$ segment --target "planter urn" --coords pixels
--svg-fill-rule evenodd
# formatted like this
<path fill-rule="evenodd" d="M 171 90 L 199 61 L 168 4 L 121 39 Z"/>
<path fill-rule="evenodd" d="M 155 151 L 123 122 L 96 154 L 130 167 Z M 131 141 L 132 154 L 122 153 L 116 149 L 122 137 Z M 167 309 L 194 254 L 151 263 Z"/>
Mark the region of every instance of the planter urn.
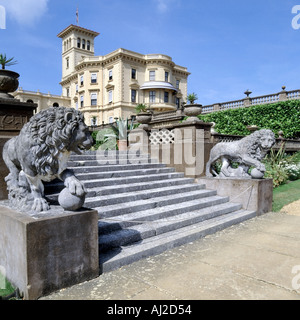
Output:
<path fill-rule="evenodd" d="M 17 73 L 9 70 L 5 70 L 1 69 L 0 72 L 0 98 L 7 99 L 11 99 L 15 98 L 12 95 L 8 94 L 17 90 L 19 85 L 19 81 L 18 79 L 20 75 Z"/>
<path fill-rule="evenodd" d="M 186 121 L 200 121 L 198 117 L 197 116 L 201 114 L 202 110 L 202 105 L 200 104 L 191 104 L 189 105 L 185 105 L 184 108 L 184 114 L 189 117 Z"/>
<path fill-rule="evenodd" d="M 149 123 L 151 122 L 152 118 L 152 114 L 148 112 L 141 112 L 137 114 L 136 118 L 137 122 L 141 124 L 139 127 L 139 128 L 143 128 L 143 129 L 147 128 Z"/>

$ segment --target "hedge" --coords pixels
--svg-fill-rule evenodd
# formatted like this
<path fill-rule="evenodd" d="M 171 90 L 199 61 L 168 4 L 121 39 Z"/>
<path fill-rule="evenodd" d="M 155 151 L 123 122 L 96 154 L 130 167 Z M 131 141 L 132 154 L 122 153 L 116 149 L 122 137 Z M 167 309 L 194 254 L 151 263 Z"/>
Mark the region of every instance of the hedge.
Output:
<path fill-rule="evenodd" d="M 291 100 L 289 101 L 284 101 L 271 104 L 260 105 L 252 106 L 247 108 L 233 109 L 223 111 L 219 111 L 204 115 L 199 115 L 198 117 L 205 122 L 215 122 L 216 124 L 214 129 L 219 133 L 223 134 L 242 135 L 247 135 L 251 133 L 246 127 L 250 125 L 256 125 L 261 129 L 263 128 L 272 130 L 278 138 L 278 131 L 282 131 L 285 138 L 295 139 L 300 137 L 300 100 Z"/>

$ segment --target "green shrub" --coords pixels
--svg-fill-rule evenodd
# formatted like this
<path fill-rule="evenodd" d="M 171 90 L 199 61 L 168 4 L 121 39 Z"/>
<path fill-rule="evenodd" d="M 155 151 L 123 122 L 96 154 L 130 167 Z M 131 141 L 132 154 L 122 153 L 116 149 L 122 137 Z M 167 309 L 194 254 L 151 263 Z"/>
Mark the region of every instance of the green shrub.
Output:
<path fill-rule="evenodd" d="M 250 125 L 256 125 L 260 128 L 271 129 L 278 137 L 278 131 L 283 131 L 284 137 L 287 138 L 300 138 L 300 100 L 292 100 L 288 101 L 279 102 L 272 104 L 259 105 L 246 108 L 234 109 L 215 112 L 204 115 L 199 115 L 199 118 L 205 122 L 215 122 L 216 124 L 214 129 L 221 134 L 244 135 L 250 134 L 250 131 L 246 127 Z"/>
<path fill-rule="evenodd" d="M 273 187 L 275 188 L 285 183 L 289 180 L 296 180 L 300 178 L 300 162 L 298 162 L 299 153 L 292 155 L 287 155 L 285 152 L 284 144 L 282 144 L 279 150 L 274 152 L 273 148 L 263 161 L 266 167 L 265 178 L 273 178 Z"/>

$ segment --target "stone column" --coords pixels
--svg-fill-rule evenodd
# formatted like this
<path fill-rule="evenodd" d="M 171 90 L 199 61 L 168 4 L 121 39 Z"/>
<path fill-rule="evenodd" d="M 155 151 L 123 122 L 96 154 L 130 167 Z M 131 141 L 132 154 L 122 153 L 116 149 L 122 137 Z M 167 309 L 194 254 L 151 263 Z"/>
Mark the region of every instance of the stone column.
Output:
<path fill-rule="evenodd" d="M 174 154 L 174 163 L 173 165 L 177 171 L 185 172 L 185 176 L 194 178 L 199 177 L 205 175 L 205 167 L 206 163 L 209 159 L 210 151 L 213 145 L 211 142 L 211 135 L 210 131 L 212 124 L 210 123 L 205 123 L 199 120 L 197 121 L 185 121 L 177 125 L 175 129 Z"/>

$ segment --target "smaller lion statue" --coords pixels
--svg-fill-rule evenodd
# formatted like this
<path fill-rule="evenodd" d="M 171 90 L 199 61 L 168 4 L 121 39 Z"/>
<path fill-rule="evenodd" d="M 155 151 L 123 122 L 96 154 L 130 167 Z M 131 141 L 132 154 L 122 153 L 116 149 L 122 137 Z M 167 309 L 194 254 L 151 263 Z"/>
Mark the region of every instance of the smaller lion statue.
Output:
<path fill-rule="evenodd" d="M 262 178 L 266 169 L 264 165 L 261 161 L 276 142 L 274 133 L 270 130 L 266 129 L 261 129 L 237 141 L 231 142 L 220 142 L 213 147 L 211 151 L 209 160 L 206 166 L 206 176 L 209 177 L 215 176 L 220 177 L 257 178 Z M 220 173 L 218 175 L 213 168 L 214 163 L 220 159 L 222 164 Z M 232 168 L 232 162 L 236 162 L 240 164 L 239 168 Z M 252 165 L 253 168 L 253 175 L 251 176 L 248 171 Z"/>
<path fill-rule="evenodd" d="M 81 154 L 85 150 L 89 149 L 92 145 L 93 141 L 88 129 L 84 122 L 83 114 L 73 108 L 57 107 L 52 107 L 35 114 L 24 126 L 18 136 L 12 138 L 6 142 L 3 148 L 3 158 L 10 172 L 6 179 L 10 206 L 22 210 L 31 210 L 38 212 L 49 210 L 50 208 L 48 203 L 44 197 L 44 188 L 43 181 L 48 182 L 58 178 L 62 180 L 72 195 L 82 197 L 86 192 L 83 185 L 74 175 L 73 171 L 67 168 L 67 162 L 71 153 Z"/>

